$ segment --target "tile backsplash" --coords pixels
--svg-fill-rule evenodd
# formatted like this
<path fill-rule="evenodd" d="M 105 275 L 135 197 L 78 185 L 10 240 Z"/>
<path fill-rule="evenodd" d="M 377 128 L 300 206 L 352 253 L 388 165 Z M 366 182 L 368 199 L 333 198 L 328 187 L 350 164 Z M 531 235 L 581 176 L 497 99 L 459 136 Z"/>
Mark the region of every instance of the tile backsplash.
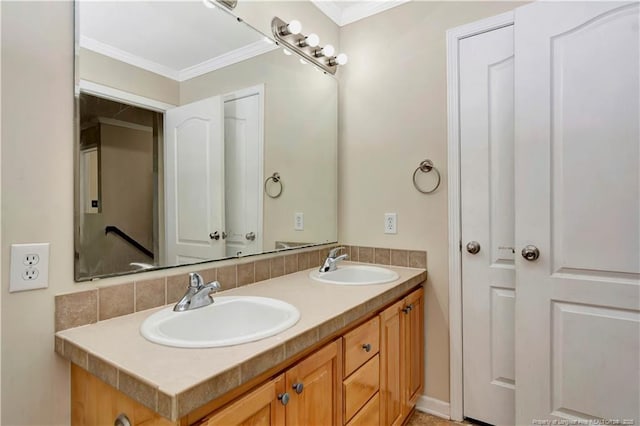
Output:
<path fill-rule="evenodd" d="M 175 273 L 171 268 L 164 277 L 142 279 L 127 283 L 101 287 L 55 296 L 55 330 L 59 331 L 177 302 L 183 295 L 188 284 L 188 272 Z M 258 257 L 257 260 L 247 262 L 248 259 L 237 259 L 223 266 L 209 268 L 199 271 L 205 282 L 218 281 L 223 289 L 233 288 L 320 266 L 330 249 L 339 245 L 322 246 L 322 248 L 280 253 L 270 257 Z M 344 246 L 350 261 L 427 269 L 427 255 L 425 251 L 417 251 L 355 246 Z"/>

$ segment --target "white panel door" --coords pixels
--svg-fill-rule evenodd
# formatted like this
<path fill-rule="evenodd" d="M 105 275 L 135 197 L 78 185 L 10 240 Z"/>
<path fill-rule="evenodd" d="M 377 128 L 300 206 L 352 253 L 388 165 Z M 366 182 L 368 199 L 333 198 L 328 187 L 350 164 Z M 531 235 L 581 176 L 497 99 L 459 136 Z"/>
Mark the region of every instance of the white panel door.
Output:
<path fill-rule="evenodd" d="M 165 173 L 167 245 L 167 259 L 170 264 L 179 264 L 210 259 L 225 257 L 224 240 L 211 238 L 216 231 L 221 236 L 224 220 L 224 182 L 223 161 L 224 157 L 223 134 L 223 106 L 221 97 L 212 97 L 166 111 L 165 120 Z"/>
<path fill-rule="evenodd" d="M 515 168 L 517 269 L 516 330 L 516 424 L 529 424 L 538 420 L 583 421 L 603 419 L 629 424 L 640 424 L 640 86 L 639 3 L 589 2 L 537 2 L 515 10 Z M 537 260 L 527 261 L 519 253 L 527 245 L 536 246 L 540 254 Z"/>
<path fill-rule="evenodd" d="M 261 126 L 262 120 L 261 103 L 262 92 L 252 91 L 247 96 L 230 95 L 225 101 L 224 108 L 225 122 L 225 228 L 227 236 L 226 244 L 227 256 L 237 256 L 262 252 L 262 219 L 263 205 L 262 190 L 263 148 Z"/>
<path fill-rule="evenodd" d="M 515 291 L 514 240 L 513 99 L 514 81 L 513 26 L 508 26 L 461 40 L 459 45 L 461 205 L 463 328 L 463 363 L 464 415 L 487 423 L 499 425 L 513 425 L 515 412 L 514 327 Z M 475 243 L 480 247 L 478 252 L 469 251 L 466 246 Z"/>

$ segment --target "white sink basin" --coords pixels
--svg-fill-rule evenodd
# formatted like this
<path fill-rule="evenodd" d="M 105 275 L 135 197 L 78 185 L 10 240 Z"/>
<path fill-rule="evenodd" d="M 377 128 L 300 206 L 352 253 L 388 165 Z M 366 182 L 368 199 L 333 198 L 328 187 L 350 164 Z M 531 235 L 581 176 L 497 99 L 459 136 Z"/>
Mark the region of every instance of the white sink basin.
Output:
<path fill-rule="evenodd" d="M 246 296 L 214 296 L 214 303 L 205 307 L 183 312 L 174 312 L 172 306 L 151 315 L 142 324 L 140 330 L 143 337 L 152 342 L 168 346 L 186 348 L 206 348 L 236 345 L 253 341 L 275 335 L 293 326 L 299 320 L 300 314 L 297 308 L 285 302 L 270 298 Z"/>
<path fill-rule="evenodd" d="M 394 281 L 400 277 L 397 273 L 388 269 L 374 266 L 358 265 L 339 266 L 336 270 L 329 272 L 320 272 L 314 269 L 309 274 L 310 278 L 320 282 L 338 285 L 359 285 L 382 284 Z"/>

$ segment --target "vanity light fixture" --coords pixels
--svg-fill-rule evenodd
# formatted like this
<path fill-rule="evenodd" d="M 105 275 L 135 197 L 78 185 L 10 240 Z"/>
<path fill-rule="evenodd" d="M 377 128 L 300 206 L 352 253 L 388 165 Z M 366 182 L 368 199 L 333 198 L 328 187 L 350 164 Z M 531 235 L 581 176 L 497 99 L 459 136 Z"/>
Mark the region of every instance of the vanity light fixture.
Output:
<path fill-rule="evenodd" d="M 205 7 L 212 9 L 215 9 L 216 7 L 213 0 L 202 0 Z"/>
<path fill-rule="evenodd" d="M 273 34 L 278 43 L 282 45 L 285 49 L 285 54 L 296 53 L 303 58 L 304 62 L 300 63 L 311 63 L 315 65 L 323 71 L 331 74 L 335 74 L 338 66 L 346 64 L 348 59 L 346 54 L 341 53 L 335 57 L 335 49 L 332 45 L 328 44 L 323 47 L 318 44 L 320 44 L 319 37 L 313 33 L 306 35 L 301 33 L 302 26 L 299 21 L 293 20 L 288 23 L 277 17 L 273 17 L 271 25 Z"/>
<path fill-rule="evenodd" d="M 237 0 L 202 0 L 203 4 L 208 8 L 213 9 L 215 9 L 218 4 L 222 5 L 228 9 L 233 10 L 237 4 Z"/>

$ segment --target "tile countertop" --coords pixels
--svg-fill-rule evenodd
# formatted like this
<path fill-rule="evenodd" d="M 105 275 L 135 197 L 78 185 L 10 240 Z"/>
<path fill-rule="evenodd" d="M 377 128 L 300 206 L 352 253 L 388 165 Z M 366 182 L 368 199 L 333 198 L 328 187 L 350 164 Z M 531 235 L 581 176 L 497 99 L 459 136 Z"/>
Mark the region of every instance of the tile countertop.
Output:
<path fill-rule="evenodd" d="M 221 295 L 247 295 L 277 298 L 296 306 L 302 314 L 298 323 L 277 335 L 257 341 L 234 346 L 203 349 L 174 348 L 152 343 L 141 336 L 139 330 L 141 323 L 151 314 L 166 307 L 148 310 L 56 333 L 56 352 L 110 384 L 137 401 L 172 420 L 176 420 L 315 344 L 324 338 L 376 311 L 427 279 L 425 269 L 383 266 L 399 273 L 400 278 L 388 284 L 349 286 L 325 284 L 310 279 L 308 270 L 217 293 Z"/>

